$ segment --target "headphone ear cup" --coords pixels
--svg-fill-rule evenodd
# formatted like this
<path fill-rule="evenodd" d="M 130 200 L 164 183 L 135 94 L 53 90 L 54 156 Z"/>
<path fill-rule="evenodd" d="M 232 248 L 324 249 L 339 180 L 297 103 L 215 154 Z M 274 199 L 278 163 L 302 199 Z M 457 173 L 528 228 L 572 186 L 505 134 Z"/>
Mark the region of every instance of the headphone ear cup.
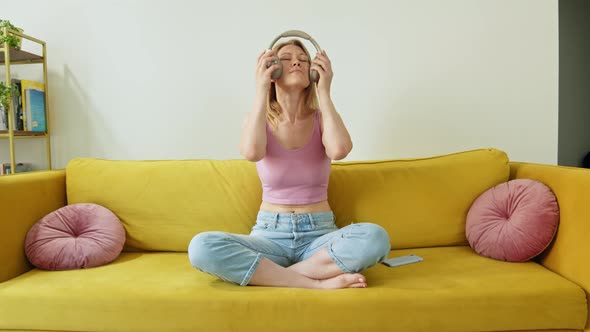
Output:
<path fill-rule="evenodd" d="M 310 80 L 315 83 L 317 83 L 319 80 L 319 74 L 317 70 L 310 70 Z"/>
<path fill-rule="evenodd" d="M 277 80 L 281 77 L 283 70 L 282 64 L 279 60 L 279 58 L 275 56 L 274 59 L 274 61 L 270 62 L 267 66 L 267 68 L 273 65 L 278 65 L 279 67 L 278 69 L 274 70 L 273 71 L 271 74 L 271 79 Z"/>

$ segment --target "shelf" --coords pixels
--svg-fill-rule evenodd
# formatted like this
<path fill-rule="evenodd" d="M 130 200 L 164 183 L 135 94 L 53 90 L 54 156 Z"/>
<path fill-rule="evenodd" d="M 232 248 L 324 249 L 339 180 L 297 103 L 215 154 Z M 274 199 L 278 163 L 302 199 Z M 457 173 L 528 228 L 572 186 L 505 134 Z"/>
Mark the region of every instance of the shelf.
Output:
<path fill-rule="evenodd" d="M 22 131 L 14 131 L 14 137 L 17 138 L 24 138 L 39 137 L 43 137 L 47 136 L 47 133 L 45 132 Z M 8 131 L 6 130 L 0 130 L 0 138 L 8 138 L 9 136 Z"/>
<path fill-rule="evenodd" d="M 48 98 L 48 84 L 46 54 L 46 43 L 31 36 L 26 35 L 19 31 L 10 30 L 5 27 L 0 29 L 4 35 L 12 34 L 21 38 L 26 39 L 41 46 L 41 55 L 18 49 L 9 46 L 7 42 L 0 44 L 0 67 L 5 65 L 5 83 L 12 85 L 11 72 L 11 68 L 13 64 L 19 65 L 38 64 L 42 65 L 43 75 L 42 85 L 44 83 L 45 99 L 45 116 L 47 128 L 47 132 L 4 130 L 0 130 L 0 141 L 4 139 L 8 139 L 10 162 L 13 170 L 16 169 L 16 149 L 14 139 L 40 139 L 45 142 L 47 163 L 47 168 L 52 170 L 51 157 L 51 149 L 48 118 L 50 118 Z M 17 119 L 13 119 L 12 127 Z M 15 96 L 11 96 L 11 101 Z M 7 156 L 2 156 L 3 160 Z"/>
<path fill-rule="evenodd" d="M 9 48 L 10 52 L 10 64 L 24 64 L 39 63 L 43 63 L 43 58 L 42 56 L 27 52 L 28 51 L 18 50 L 13 48 Z M 4 48 L 0 46 L 0 64 L 5 64 L 5 57 Z"/>

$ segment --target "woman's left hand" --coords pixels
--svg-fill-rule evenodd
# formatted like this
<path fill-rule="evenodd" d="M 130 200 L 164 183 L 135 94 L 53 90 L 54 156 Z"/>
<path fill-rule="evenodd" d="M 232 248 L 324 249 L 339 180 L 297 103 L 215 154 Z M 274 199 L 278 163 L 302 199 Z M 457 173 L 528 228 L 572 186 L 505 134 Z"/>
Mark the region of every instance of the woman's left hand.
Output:
<path fill-rule="evenodd" d="M 330 90 L 333 74 L 331 63 L 324 49 L 321 53 L 317 53 L 316 58 L 313 59 L 311 64 L 310 69 L 317 70 L 319 74 L 319 80 L 317 83 L 318 92 L 321 96 L 321 94 L 330 94 Z"/>

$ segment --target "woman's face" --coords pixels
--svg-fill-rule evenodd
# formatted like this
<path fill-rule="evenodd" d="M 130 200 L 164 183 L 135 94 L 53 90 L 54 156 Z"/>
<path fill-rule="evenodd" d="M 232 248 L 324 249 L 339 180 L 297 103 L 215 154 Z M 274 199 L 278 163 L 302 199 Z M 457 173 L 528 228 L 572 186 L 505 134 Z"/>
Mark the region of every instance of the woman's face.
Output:
<path fill-rule="evenodd" d="M 283 72 L 276 84 L 283 88 L 299 88 L 304 89 L 310 84 L 309 73 L 310 60 L 303 50 L 299 47 L 294 45 L 288 45 L 281 48 L 278 52 L 278 56 L 283 68 Z"/>

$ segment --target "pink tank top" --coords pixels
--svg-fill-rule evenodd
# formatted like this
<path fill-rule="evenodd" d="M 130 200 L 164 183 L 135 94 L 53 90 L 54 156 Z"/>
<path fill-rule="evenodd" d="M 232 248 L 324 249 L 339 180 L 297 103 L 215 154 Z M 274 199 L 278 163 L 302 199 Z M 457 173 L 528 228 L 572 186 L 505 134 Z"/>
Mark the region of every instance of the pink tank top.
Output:
<path fill-rule="evenodd" d="M 266 124 L 267 144 L 265 157 L 256 163 L 257 170 L 262 184 L 263 192 L 263 201 L 275 204 L 283 204 L 298 205 L 314 203 L 327 199 L 327 190 L 331 166 L 331 161 L 325 152 L 325 148 L 322 142 L 322 135 L 320 127 L 319 111 L 315 111 L 313 120 L 314 124 L 311 137 L 305 145 L 297 149 L 287 150 L 282 147 L 275 137 L 268 123 Z"/>

